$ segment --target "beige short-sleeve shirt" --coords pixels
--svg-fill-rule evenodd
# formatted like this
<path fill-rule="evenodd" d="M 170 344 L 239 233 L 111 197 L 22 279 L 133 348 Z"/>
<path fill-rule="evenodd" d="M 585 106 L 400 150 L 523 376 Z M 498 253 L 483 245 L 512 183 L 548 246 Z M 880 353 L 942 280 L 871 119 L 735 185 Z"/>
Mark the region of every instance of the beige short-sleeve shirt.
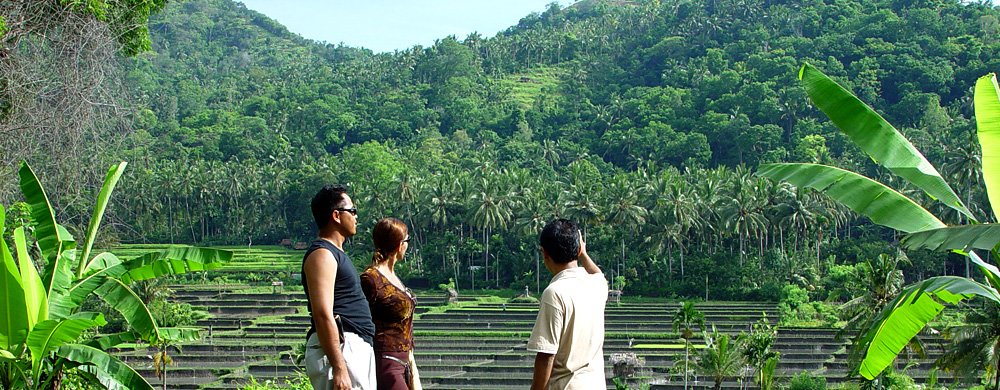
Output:
<path fill-rule="evenodd" d="M 542 295 L 537 319 L 527 346 L 528 351 L 555 355 L 552 373 L 548 385 L 548 389 L 605 389 L 603 345 L 604 339 L 604 314 L 608 293 L 608 284 L 602 273 L 590 274 L 581 266 L 564 270 L 555 275 Z"/>

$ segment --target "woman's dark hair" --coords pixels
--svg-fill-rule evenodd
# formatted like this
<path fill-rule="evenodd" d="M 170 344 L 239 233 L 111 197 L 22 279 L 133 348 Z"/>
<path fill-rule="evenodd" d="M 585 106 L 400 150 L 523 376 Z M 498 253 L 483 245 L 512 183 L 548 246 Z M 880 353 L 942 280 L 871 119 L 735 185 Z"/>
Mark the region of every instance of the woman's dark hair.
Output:
<path fill-rule="evenodd" d="M 407 236 L 408 232 L 408 227 L 404 222 L 396 218 L 387 217 L 378 221 L 374 227 L 372 233 L 372 238 L 374 250 L 372 264 L 375 265 L 387 260 L 389 255 L 395 251 Z"/>
<path fill-rule="evenodd" d="M 332 212 L 335 208 L 344 206 L 345 195 L 347 191 L 346 187 L 342 185 L 337 184 L 333 185 L 327 185 L 320 189 L 313 198 L 311 204 L 311 210 L 318 229 L 324 228 L 330 221 Z"/>
<path fill-rule="evenodd" d="M 580 231 L 577 225 L 572 221 L 565 219 L 557 219 L 548 223 L 542 230 L 539 236 L 540 244 L 545 251 L 552 259 L 555 263 L 564 264 L 576 260 L 580 250 Z"/>

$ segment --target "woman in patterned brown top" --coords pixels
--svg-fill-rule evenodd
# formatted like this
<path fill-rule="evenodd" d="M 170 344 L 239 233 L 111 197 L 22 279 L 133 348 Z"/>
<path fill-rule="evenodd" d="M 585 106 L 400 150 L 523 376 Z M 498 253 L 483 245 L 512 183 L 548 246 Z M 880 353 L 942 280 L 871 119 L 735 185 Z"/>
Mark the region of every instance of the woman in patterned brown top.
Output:
<path fill-rule="evenodd" d="M 362 289 L 368 300 L 376 330 L 374 340 L 377 386 L 378 390 L 415 390 L 421 388 L 413 356 L 413 342 L 412 321 L 416 300 L 411 291 L 405 287 L 394 271 L 395 264 L 404 258 L 408 245 L 409 238 L 406 224 L 395 218 L 384 218 L 375 225 L 372 235 L 375 251 L 371 265 L 360 276 Z"/>

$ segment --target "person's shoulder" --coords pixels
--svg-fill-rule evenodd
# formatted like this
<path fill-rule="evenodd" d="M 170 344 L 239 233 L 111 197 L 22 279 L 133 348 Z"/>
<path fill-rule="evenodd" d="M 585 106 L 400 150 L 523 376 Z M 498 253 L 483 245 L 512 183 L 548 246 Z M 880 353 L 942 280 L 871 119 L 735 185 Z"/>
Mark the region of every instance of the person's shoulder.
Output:
<path fill-rule="evenodd" d="M 374 278 L 375 274 L 374 275 L 375 270 L 371 267 L 368 267 L 364 269 L 364 270 L 359 276 L 360 278 L 365 279 L 370 279 Z"/>
<path fill-rule="evenodd" d="M 335 257 L 333 252 L 323 247 L 321 247 L 314 250 L 307 255 L 305 261 L 307 262 L 325 259 L 334 259 Z"/>

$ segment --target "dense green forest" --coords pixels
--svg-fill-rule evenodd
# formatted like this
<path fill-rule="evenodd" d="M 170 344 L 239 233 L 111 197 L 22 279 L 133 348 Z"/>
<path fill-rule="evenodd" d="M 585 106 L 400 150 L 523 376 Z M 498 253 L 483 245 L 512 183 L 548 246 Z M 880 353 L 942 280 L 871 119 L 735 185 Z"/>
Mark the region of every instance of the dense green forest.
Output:
<path fill-rule="evenodd" d="M 437 284 L 453 277 L 461 287 L 535 288 L 538 277 L 536 231 L 555 215 L 583 223 L 591 251 L 611 276 L 624 276 L 626 292 L 647 295 L 776 300 L 788 282 L 810 289 L 838 282 L 851 267 L 895 251 L 897 235 L 855 215 L 821 195 L 753 176 L 759 163 L 790 161 L 831 163 L 885 181 L 911 196 L 923 196 L 893 179 L 855 148 L 807 99 L 795 76 L 805 61 L 836 78 L 902 130 L 947 177 L 980 221 L 992 221 L 980 178 L 971 89 L 977 77 L 1000 68 L 1000 13 L 989 4 L 944 0 L 900 1 L 875 0 L 847 1 L 712 0 L 584 1 L 530 15 L 497 36 L 443 37 L 432 46 L 387 53 L 305 40 L 272 20 L 229 0 L 173 1 L 149 20 L 152 50 L 125 60 L 122 84 L 131 95 L 130 131 L 95 158 L 131 162 L 108 216 L 110 234 L 122 241 L 212 244 L 274 244 L 283 239 L 306 240 L 313 234 L 307 201 L 323 183 L 350 183 L 364 231 L 385 215 L 407 220 L 414 240 L 405 273 Z M 962 257 L 912 250 L 903 268 L 908 279 L 970 272 Z M 63 218 L 85 225 L 92 192 L 62 191 L 54 199 Z M 367 263 L 368 237 L 362 231 L 349 248 L 358 264 Z M 31 158 L 43 177 L 52 155 Z M 957 221 L 960 217 L 925 198 L 928 207 Z M 13 199 L 14 187 L 1 190 L 0 203 Z"/>

